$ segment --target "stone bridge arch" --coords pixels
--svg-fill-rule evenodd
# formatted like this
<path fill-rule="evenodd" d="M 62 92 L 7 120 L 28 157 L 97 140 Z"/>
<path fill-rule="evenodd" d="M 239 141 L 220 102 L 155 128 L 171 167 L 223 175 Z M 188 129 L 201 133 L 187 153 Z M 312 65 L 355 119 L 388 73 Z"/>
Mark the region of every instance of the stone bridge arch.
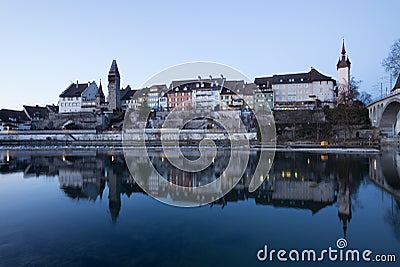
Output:
<path fill-rule="evenodd" d="M 374 105 L 373 109 L 376 108 L 376 113 L 377 118 L 375 118 L 378 123 L 377 124 L 379 129 L 381 130 L 382 134 L 389 135 L 396 135 L 399 133 L 400 129 L 400 125 L 395 125 L 397 124 L 398 116 L 400 109 L 400 99 L 395 98 L 390 100 L 384 105 L 381 103 L 376 107 Z"/>

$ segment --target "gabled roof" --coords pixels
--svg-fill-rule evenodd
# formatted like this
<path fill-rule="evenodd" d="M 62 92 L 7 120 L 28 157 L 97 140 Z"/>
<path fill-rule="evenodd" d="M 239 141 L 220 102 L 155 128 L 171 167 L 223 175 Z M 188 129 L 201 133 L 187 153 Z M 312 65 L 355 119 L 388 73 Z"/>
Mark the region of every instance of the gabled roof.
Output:
<path fill-rule="evenodd" d="M 153 85 L 149 87 L 152 88 L 157 88 L 157 90 L 161 91 L 166 89 L 168 88 L 166 84 L 156 84 L 158 85 Z"/>
<path fill-rule="evenodd" d="M 130 90 L 128 91 L 127 91 L 121 99 L 122 100 L 130 100 L 133 96 L 137 90 Z"/>
<path fill-rule="evenodd" d="M 41 119 L 48 118 L 49 113 L 49 109 L 46 107 L 41 107 L 37 105 L 35 106 L 28 106 L 24 105 L 23 107 L 25 112 L 30 119 L 35 118 L 39 118 Z"/>
<path fill-rule="evenodd" d="M 59 112 L 59 106 L 57 106 L 53 104 L 54 105 L 46 105 L 46 107 L 50 112 L 57 113 Z"/>
<path fill-rule="evenodd" d="M 88 83 L 80 84 L 78 84 L 72 83 L 67 89 L 60 94 L 60 97 L 80 97 L 85 90 L 88 86 Z"/>
<path fill-rule="evenodd" d="M 29 119 L 27 115 L 26 115 L 24 111 L 20 111 L 5 109 L 1 109 L 0 112 L 0 119 L 2 122 L 6 122 L 23 123 L 29 121 Z"/>
<path fill-rule="evenodd" d="M 272 85 L 273 77 L 263 77 L 259 78 L 255 78 L 254 83 L 260 88 L 268 89 L 272 89 Z"/>
<path fill-rule="evenodd" d="M 251 83 L 246 83 L 243 89 L 243 95 L 253 95 L 256 89 L 257 91 L 258 87 L 255 85 L 257 84 Z"/>
<path fill-rule="evenodd" d="M 223 79 L 221 78 L 211 78 L 207 79 L 194 79 L 184 80 L 172 81 L 170 87 L 170 89 L 174 89 L 177 87 L 182 87 L 180 88 L 186 87 L 189 89 L 197 89 L 196 84 L 200 83 L 204 83 L 204 84 L 209 86 L 212 84 L 217 84 L 220 86 L 222 83 Z"/>
<path fill-rule="evenodd" d="M 312 66 L 310 71 L 306 73 L 298 73 L 284 74 L 274 75 L 271 77 L 263 77 L 257 78 L 256 77 L 255 82 L 257 85 L 261 85 L 269 82 L 272 84 L 277 84 L 300 83 L 310 83 L 316 81 L 333 81 L 335 85 L 336 81 L 329 76 L 324 75 L 315 69 Z"/>
<path fill-rule="evenodd" d="M 399 75 L 395 84 L 392 90 L 399 89 L 400 89 L 400 75 Z"/>

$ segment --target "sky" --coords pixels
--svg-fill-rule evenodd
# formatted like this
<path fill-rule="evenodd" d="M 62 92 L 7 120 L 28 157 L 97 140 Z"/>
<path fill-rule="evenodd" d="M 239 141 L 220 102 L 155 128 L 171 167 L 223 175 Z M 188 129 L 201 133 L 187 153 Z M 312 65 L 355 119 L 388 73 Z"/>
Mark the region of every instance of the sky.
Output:
<path fill-rule="evenodd" d="M 22 105 L 34 105 L 57 104 L 59 94 L 73 82 L 101 81 L 105 90 L 108 72 L 113 58 L 117 60 L 123 88 L 128 84 L 133 88 L 138 88 L 154 75 L 171 66 L 192 61 L 209 61 L 227 65 L 251 78 L 283 73 L 308 72 L 312 66 L 324 74 L 337 79 L 336 63 L 339 59 L 343 37 L 351 64 L 351 75 L 362 81 L 360 89 L 376 96 L 380 95 L 380 83 L 389 88 L 389 76 L 381 65 L 382 59 L 386 57 L 394 41 L 400 37 L 398 14 L 400 1 L 316 1 L 310 0 L 250 1 L 151 1 L 97 1 L 93 0 L 79 1 L 46 1 L 40 0 L 30 1 L 0 0 L 0 79 L 0 108 L 22 109 Z"/>

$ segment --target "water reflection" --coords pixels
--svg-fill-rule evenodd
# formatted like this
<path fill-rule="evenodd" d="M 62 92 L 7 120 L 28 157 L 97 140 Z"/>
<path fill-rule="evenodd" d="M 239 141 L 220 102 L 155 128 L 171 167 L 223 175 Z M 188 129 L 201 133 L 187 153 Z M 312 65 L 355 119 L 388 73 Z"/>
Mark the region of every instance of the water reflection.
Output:
<path fill-rule="evenodd" d="M 224 197 L 215 201 L 210 206 L 223 208 L 231 202 L 252 200 L 259 205 L 268 205 L 273 207 L 309 210 L 311 214 L 315 214 L 326 207 L 337 204 L 338 216 L 345 237 L 352 217 L 353 205 L 357 204 L 358 191 L 361 185 L 366 182 L 368 177 L 373 182 L 393 197 L 392 210 L 388 211 L 385 220 L 392 226 L 397 237 L 400 241 L 400 156 L 398 152 L 389 151 L 371 155 L 333 154 L 282 152 L 276 153 L 273 165 L 268 175 L 258 177 L 264 181 L 261 187 L 251 194 L 248 190 L 249 184 L 255 170 L 259 153 L 253 151 L 250 155 L 250 159 L 243 177 L 235 187 Z M 182 172 L 171 166 L 160 151 L 152 151 L 150 155 L 154 165 L 168 180 L 161 179 L 156 173 L 143 173 L 140 161 L 135 162 L 137 171 L 134 178 L 129 172 L 121 151 L 86 151 L 0 151 L 0 173 L 23 172 L 23 177 L 27 179 L 32 177 L 47 176 L 57 178 L 61 189 L 67 197 L 79 201 L 95 201 L 102 199 L 104 192 L 108 188 L 108 205 L 112 221 L 116 222 L 121 209 L 121 196 L 125 194 L 128 198 L 135 193 L 145 194 L 134 179 L 148 178 L 148 186 L 153 193 L 166 198 L 173 198 L 182 193 L 178 191 L 168 194 L 168 186 L 172 183 L 189 187 L 211 181 L 222 173 L 227 161 L 223 154 L 217 157 L 212 167 L 199 173 Z M 215 191 L 229 185 L 222 182 Z"/>

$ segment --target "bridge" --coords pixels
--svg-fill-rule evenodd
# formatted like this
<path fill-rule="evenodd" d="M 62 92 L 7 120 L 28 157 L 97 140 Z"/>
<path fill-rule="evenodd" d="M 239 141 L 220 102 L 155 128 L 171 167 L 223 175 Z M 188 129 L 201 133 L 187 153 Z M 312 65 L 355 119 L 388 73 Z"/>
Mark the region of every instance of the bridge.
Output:
<path fill-rule="evenodd" d="M 369 112 L 369 116 L 372 126 L 378 128 L 382 136 L 393 137 L 397 136 L 400 132 L 400 117 L 399 113 L 400 109 L 400 88 L 396 88 L 391 93 L 373 101 L 367 105 Z"/>

